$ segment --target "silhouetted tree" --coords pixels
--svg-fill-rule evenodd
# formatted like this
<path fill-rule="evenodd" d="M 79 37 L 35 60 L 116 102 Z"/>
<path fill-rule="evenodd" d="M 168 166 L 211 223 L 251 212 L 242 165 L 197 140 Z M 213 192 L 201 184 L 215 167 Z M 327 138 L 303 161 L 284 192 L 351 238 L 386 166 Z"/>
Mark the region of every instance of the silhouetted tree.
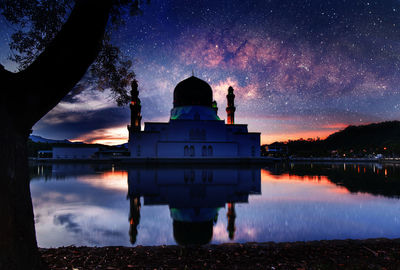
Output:
<path fill-rule="evenodd" d="M 349 126 L 342 130 L 329 135 L 326 139 L 322 140 L 318 138 L 317 140 L 309 139 L 290 140 L 286 143 L 280 142 L 275 142 L 270 146 L 284 146 L 288 148 L 288 154 L 301 157 L 308 157 L 312 156 L 316 157 L 343 156 L 343 154 L 348 157 L 364 157 L 371 155 L 382 154 L 387 157 L 400 155 L 400 121 L 388 121 L 384 122 L 357 126 Z M 268 154 L 263 144 L 262 149 L 264 155 Z"/>
<path fill-rule="evenodd" d="M 91 70 L 98 83 L 104 87 L 110 87 L 117 97 L 118 103 L 122 103 L 128 98 L 125 89 L 134 75 L 129 69 L 130 63 L 121 60 L 118 48 L 110 44 L 106 29 L 109 21 L 115 25 L 119 23 L 124 12 L 138 13 L 138 1 L 126 0 L 47 0 L 0 0 L 0 9 L 2 14 L 11 24 L 18 25 L 21 29 L 12 36 L 11 48 L 17 52 L 12 58 L 20 64 L 19 72 L 14 73 L 0 67 L 1 96 L 0 103 L 0 115 L 2 124 L 0 131 L 0 269 L 42 269 L 35 234 L 34 219 L 29 184 L 29 177 L 27 155 L 27 142 L 32 126 L 54 107 L 82 78 L 91 64 L 96 61 Z"/>

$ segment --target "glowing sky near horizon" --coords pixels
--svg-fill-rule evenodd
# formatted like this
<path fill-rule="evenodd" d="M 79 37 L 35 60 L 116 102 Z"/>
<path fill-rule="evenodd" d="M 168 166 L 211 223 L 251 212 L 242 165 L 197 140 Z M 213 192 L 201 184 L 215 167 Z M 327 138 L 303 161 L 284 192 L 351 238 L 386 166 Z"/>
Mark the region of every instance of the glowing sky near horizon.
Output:
<path fill-rule="evenodd" d="M 288 139 L 324 137 L 351 124 L 359 124 L 400 119 L 400 71 L 400 2 L 391 0 L 379 1 L 342 0 L 334 1 L 299 0 L 239 1 L 170 1 L 152 0 L 150 4 L 143 6 L 143 15 L 129 18 L 126 24 L 114 33 L 113 40 L 134 63 L 134 68 L 139 84 L 143 121 L 168 121 L 172 102 L 173 89 L 178 82 L 191 75 L 193 69 L 196 76 L 208 82 L 212 87 L 218 104 L 220 119 L 226 119 L 226 94 L 228 86 L 234 86 L 236 97 L 236 122 L 249 125 L 249 131 L 262 132 L 262 143 Z M 82 88 L 70 94 L 52 111 L 34 126 L 34 134 L 56 139 L 69 139 L 114 144 L 126 141 L 128 133 L 125 127 L 129 121 L 129 109 L 117 107 L 108 92 L 99 92 L 91 85 L 83 84 Z M 0 62 L 10 69 L 14 66 L 5 60 L 10 52 L 4 46 L 8 41 L 9 29 L 1 27 L 3 43 L 0 54 Z"/>

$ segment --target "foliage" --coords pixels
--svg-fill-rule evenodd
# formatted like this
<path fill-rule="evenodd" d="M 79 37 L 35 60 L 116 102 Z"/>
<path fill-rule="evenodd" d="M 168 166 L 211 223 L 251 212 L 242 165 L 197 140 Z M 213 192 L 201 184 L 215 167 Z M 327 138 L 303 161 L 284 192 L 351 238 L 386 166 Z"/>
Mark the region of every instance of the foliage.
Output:
<path fill-rule="evenodd" d="M 31 157 L 37 157 L 38 153 L 38 151 L 43 150 L 51 150 L 52 148 L 52 144 L 40 142 L 34 142 L 30 139 L 29 139 L 27 144 L 28 152 L 28 156 Z"/>
<path fill-rule="evenodd" d="M 27 143 L 28 153 L 28 157 L 38 157 L 38 151 L 47 150 L 52 150 L 54 146 L 55 147 L 79 148 L 90 147 L 97 147 L 106 150 L 119 150 L 124 149 L 119 146 L 112 146 L 100 144 L 92 144 L 78 143 L 56 142 L 49 143 L 47 142 L 35 142 L 30 139 L 29 138 Z"/>
<path fill-rule="evenodd" d="M 70 14 L 74 4 L 80 0 L 0 0 L 0 12 L 16 31 L 11 36 L 9 46 L 13 53 L 9 59 L 19 64 L 19 70 L 25 70 L 45 49 L 60 30 Z M 98 57 L 89 70 L 89 76 L 98 86 L 99 90 L 110 89 L 116 100 L 119 106 L 129 103 L 128 87 L 135 76 L 132 70 L 132 62 L 128 60 L 124 60 L 124 56 L 119 48 L 111 42 L 111 32 L 124 23 L 125 16 L 131 16 L 140 15 L 142 12 L 140 8 L 142 1 L 136 0 L 113 0 L 113 7 L 110 16 L 109 24 Z"/>
<path fill-rule="evenodd" d="M 110 43 L 109 36 L 103 40 L 103 47 L 98 56 L 96 60 L 89 69 L 91 73 L 97 80 L 98 89 L 103 90 L 109 88 L 111 88 L 118 105 L 124 105 L 130 100 L 130 96 L 128 95 L 127 88 L 135 77 L 135 75 L 130 69 L 132 62 L 129 60 L 125 61 L 120 57 L 121 53 L 118 47 L 114 46 Z"/>
<path fill-rule="evenodd" d="M 359 126 L 349 126 L 343 130 L 332 134 L 324 140 L 316 139 L 302 139 L 285 142 L 277 142 L 271 145 L 285 145 L 288 149 L 288 155 L 303 157 L 329 157 L 333 156 L 360 157 L 365 157 L 371 155 L 381 154 L 388 157 L 395 156 L 400 156 L 400 121 L 388 121 L 390 122 L 385 122 Z"/>
<path fill-rule="evenodd" d="M 9 59 L 18 63 L 20 70 L 24 69 L 29 66 L 46 47 L 61 28 L 70 12 L 73 4 L 73 0 L 45 1 L 20 0 L 16 1 L 12 0 L 3 0 L 0 5 L 1 13 L 13 26 L 17 27 L 16 32 L 12 34 L 11 38 L 10 47 L 14 53 Z"/>

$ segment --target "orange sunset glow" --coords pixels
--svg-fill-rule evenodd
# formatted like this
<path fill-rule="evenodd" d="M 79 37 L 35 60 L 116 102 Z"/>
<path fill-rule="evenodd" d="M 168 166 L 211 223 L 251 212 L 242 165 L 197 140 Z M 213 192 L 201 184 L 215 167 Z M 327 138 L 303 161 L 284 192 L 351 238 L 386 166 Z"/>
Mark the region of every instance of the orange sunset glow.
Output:
<path fill-rule="evenodd" d="M 70 141 L 75 142 L 80 142 L 96 144 L 113 145 L 117 145 L 127 143 L 128 139 L 128 131 L 125 125 L 120 127 L 117 127 L 104 129 L 100 129 L 73 139 Z M 261 133 L 261 144 L 269 144 L 278 141 L 284 142 L 289 140 L 306 139 L 310 138 L 315 139 L 319 138 L 324 139 L 329 136 L 329 135 L 346 127 L 346 124 L 337 124 L 326 128 L 331 128 L 328 130 L 323 129 L 316 131 L 305 131 L 279 134 L 275 134 Z"/>
<path fill-rule="evenodd" d="M 346 194 L 351 193 L 347 189 L 343 187 L 337 186 L 330 181 L 327 176 L 321 175 L 308 175 L 302 176 L 290 174 L 287 173 L 278 175 L 273 175 L 269 170 L 261 169 L 261 182 L 270 182 L 279 181 L 280 183 L 284 182 L 293 184 L 293 182 L 300 182 L 307 185 L 311 184 L 312 185 L 325 186 L 329 188 L 329 192 L 332 192 L 338 194 Z"/>
<path fill-rule="evenodd" d="M 128 182 L 127 184 L 128 177 L 128 173 L 125 171 L 116 171 L 113 170 L 111 171 L 104 172 L 100 174 L 90 175 L 86 175 L 79 178 L 79 181 L 83 182 L 97 188 L 101 188 L 105 190 L 111 190 L 127 192 L 128 188 Z"/>
<path fill-rule="evenodd" d="M 127 143 L 128 139 L 128 131 L 126 126 L 119 126 L 121 127 L 116 127 L 96 130 L 87 134 L 85 134 L 79 137 L 73 139 L 72 142 L 81 142 L 93 144 L 116 145 Z"/>
<path fill-rule="evenodd" d="M 280 142 L 285 142 L 291 140 L 306 139 L 310 138 L 314 139 L 321 138 L 319 139 L 324 139 L 334 132 L 330 131 L 332 130 L 326 131 L 327 130 L 323 130 L 319 131 L 308 131 L 290 133 L 280 134 L 261 134 L 261 144 L 268 144 L 279 141 Z"/>

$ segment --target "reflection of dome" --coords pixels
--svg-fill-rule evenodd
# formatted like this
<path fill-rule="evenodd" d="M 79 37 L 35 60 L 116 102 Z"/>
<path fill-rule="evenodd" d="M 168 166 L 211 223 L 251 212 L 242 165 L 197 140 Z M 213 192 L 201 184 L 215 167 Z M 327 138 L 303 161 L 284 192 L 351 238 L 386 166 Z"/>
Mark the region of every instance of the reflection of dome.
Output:
<path fill-rule="evenodd" d="M 196 77 L 192 76 L 178 83 L 174 91 L 174 107 L 187 106 L 196 105 L 203 106 L 212 107 L 212 103 L 213 99 L 212 94 L 212 89 L 208 83 Z"/>
<path fill-rule="evenodd" d="M 175 241 L 180 245 L 203 245 L 207 244 L 211 241 L 213 234 L 213 220 L 202 222 L 186 222 L 174 220 L 173 223 L 173 232 Z"/>
<path fill-rule="evenodd" d="M 202 245 L 207 244 L 211 241 L 213 233 L 213 226 L 217 221 L 219 208 L 171 208 L 171 216 L 173 219 L 173 230 L 175 241 L 180 245 Z"/>

